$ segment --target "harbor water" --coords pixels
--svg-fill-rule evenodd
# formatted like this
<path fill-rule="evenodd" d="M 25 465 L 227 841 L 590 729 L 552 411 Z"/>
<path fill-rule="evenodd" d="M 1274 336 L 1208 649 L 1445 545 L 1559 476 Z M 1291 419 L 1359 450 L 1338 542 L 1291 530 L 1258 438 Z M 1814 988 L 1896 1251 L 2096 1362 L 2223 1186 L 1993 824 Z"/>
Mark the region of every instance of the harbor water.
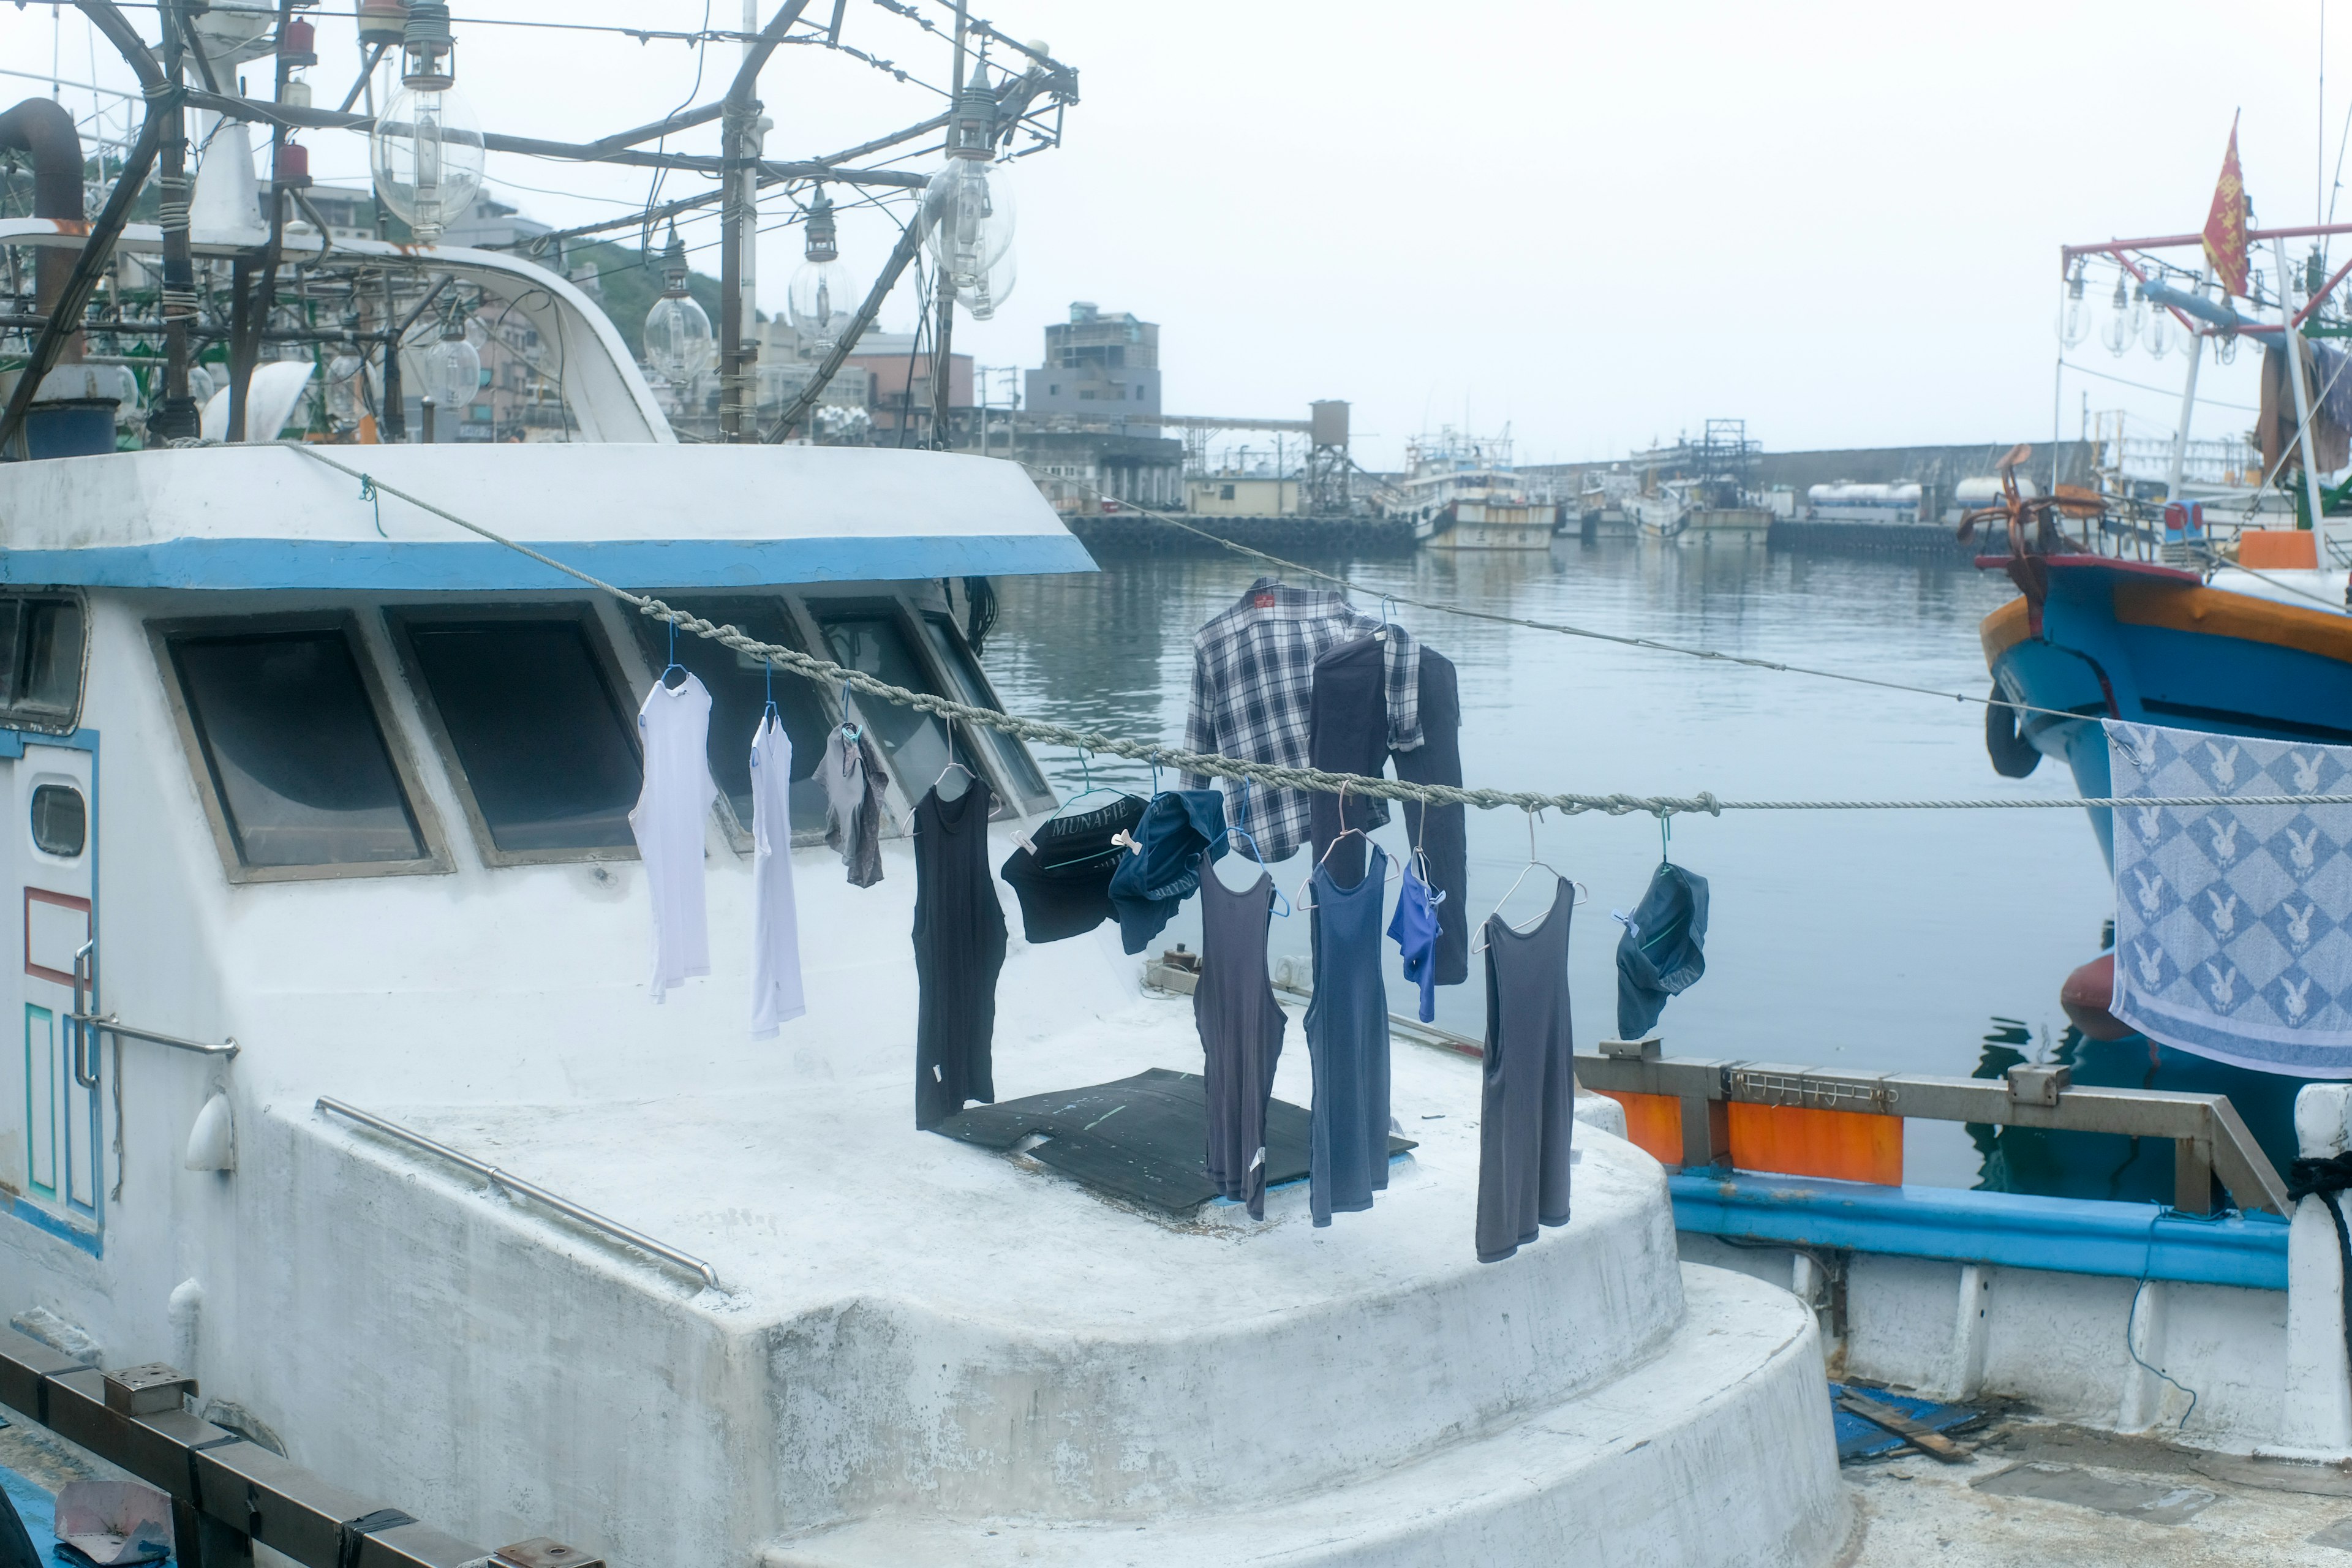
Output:
<path fill-rule="evenodd" d="M 1669 845 L 1650 816 L 1549 816 L 1535 827 L 1535 854 L 1591 892 L 1573 918 L 1570 962 L 1578 1048 L 1615 1033 L 1617 910 L 1635 905 L 1662 853 L 1710 880 L 1706 977 L 1668 1005 L 1659 1026 L 1668 1054 L 1946 1075 L 1994 1074 L 2018 1059 L 2070 1061 L 2078 1081 L 2229 1093 L 2281 1162 L 2293 1081 L 2232 1072 L 2132 1041 L 2103 1047 L 2074 1037 L 2057 1000 L 2065 974 L 2098 952 L 2113 889 L 2083 812 L 2043 810 L 1806 810 L 1675 816 Z M 1477 787 L 1785 800 L 2050 799 L 2076 793 L 2066 771 L 2048 763 L 2022 782 L 1999 778 L 1986 759 L 1982 705 L 1700 659 L 1395 605 L 1387 612 L 1459 667 L 1465 782 Z M 1311 563 L 1362 584 L 1355 602 L 1377 612 L 1381 594 L 1980 695 L 1990 690 L 1977 623 L 2014 594 L 2006 578 L 1958 562 L 1772 552 L 1762 545 L 1561 540 L 1546 554 L 1496 552 Z M 1268 568 L 1245 557 L 1110 556 L 1098 574 L 1005 580 L 985 660 L 1009 708 L 1057 721 L 1181 743 L 1192 669 L 1192 633 Z M 1908 1181 L 2118 1197 L 2169 1195 L 2170 1147 L 2094 1135 L 2025 1135 L 1914 1121 L 1906 1133 Z M 1529 863 L 1528 818 L 1518 811 L 1470 812 L 1469 912 L 1483 921 Z M 1093 782 L 1149 793 L 1150 768 L 1045 748 L 1040 755 L 1065 800 Z M 1469 1036 L 1484 1031 L 1484 989 L 1475 958 L 1470 984 L 1439 989 L 1438 1024 Z M 1530 921 L 1547 906 L 1549 881 L 1539 868 L 1511 897 L 1506 917 Z M 1269 946 L 1277 957 L 1308 951 L 1305 916 L 1275 921 Z M 1293 903 L 1311 860 L 1304 849 L 1274 870 Z M 1197 943 L 1197 908 L 1190 905 L 1158 944 Z M 1416 1005 L 1389 949 L 1392 1010 Z M 1375 835 L 1401 851 L 1401 821 Z"/>

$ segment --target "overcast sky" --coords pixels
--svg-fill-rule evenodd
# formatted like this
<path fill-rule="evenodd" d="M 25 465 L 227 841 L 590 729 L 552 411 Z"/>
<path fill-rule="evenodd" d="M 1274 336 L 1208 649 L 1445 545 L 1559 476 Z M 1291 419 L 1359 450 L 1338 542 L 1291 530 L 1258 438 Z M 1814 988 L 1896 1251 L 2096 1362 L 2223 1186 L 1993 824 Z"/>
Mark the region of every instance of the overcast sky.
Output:
<path fill-rule="evenodd" d="M 1064 145 L 1018 164 L 1020 287 L 996 322 L 959 324 L 955 346 L 992 365 L 1037 364 L 1043 327 L 1079 298 L 1159 321 L 1170 412 L 1302 417 L 1310 398 L 1351 400 L 1362 460 L 1393 463 L 1409 436 L 1449 423 L 1516 437 L 1520 461 L 1606 457 L 1731 416 L 1771 448 L 2046 438 L 2080 432 L 2084 410 L 2126 409 L 2143 435 L 2170 428 L 2185 362 L 2083 343 L 2069 358 L 2154 392 L 2071 373 L 2053 397 L 2061 243 L 2200 227 L 2233 115 L 2260 222 L 2309 224 L 2326 209 L 2352 91 L 2352 6 L 2343 7 L 2323 54 L 2318 0 L 2259 0 L 2255 5 L 1628 5 L 1195 0 L 1178 7 L 1053 0 L 992 0 L 973 13 L 1050 47 L 1082 73 Z M 582 141 L 716 95 L 733 68 L 735 46 L 710 45 L 698 90 L 692 47 L 489 20 L 698 27 L 703 0 L 458 0 L 461 83 L 489 129 Z M 817 155 L 938 111 L 941 97 L 840 55 L 788 48 L 761 79 L 774 157 Z M 493 190 L 558 226 L 611 216 L 645 198 L 646 173 L 494 154 Z M 0 6 L 0 64 L 89 81 L 94 48 L 77 12 Z M 849 0 L 844 40 L 940 83 L 949 46 L 868 0 Z M 2200 436 L 2244 428 L 2258 355 L 2203 368 Z M 350 1 L 320 8 L 319 99 L 337 101 L 355 66 Z M 844 221 L 843 259 L 868 278 L 895 232 L 877 215 Z M 364 178 L 362 139 L 322 132 L 310 137 L 320 178 Z M 761 304 L 778 310 L 800 237 L 781 230 L 762 244 Z M 712 26 L 740 26 L 742 0 L 710 0 Z M 129 82 L 99 43 L 96 80 Z M 672 145 L 714 151 L 715 126 Z M 884 321 L 903 328 L 914 308 L 901 297 Z M 2320 61 L 2342 67 L 2322 103 Z M 667 194 L 689 194 L 699 177 L 673 174 Z"/>

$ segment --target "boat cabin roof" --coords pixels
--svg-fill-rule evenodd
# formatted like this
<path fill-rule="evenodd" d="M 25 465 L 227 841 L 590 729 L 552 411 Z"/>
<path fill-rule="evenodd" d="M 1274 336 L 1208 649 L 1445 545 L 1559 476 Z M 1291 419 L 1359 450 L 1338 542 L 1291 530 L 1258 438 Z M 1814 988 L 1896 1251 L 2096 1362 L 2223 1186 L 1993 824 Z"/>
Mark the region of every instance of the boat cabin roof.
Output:
<path fill-rule="evenodd" d="M 354 445 L 322 449 L 336 461 L 622 587 L 708 588 L 1091 571 L 1095 563 L 1017 464 L 971 456 L 860 447 L 650 443 Z M 226 445 L 0 464 L 0 583 L 234 590 L 509 591 L 577 587 L 576 581 L 387 493 L 368 500 L 351 475 L 282 445 Z"/>

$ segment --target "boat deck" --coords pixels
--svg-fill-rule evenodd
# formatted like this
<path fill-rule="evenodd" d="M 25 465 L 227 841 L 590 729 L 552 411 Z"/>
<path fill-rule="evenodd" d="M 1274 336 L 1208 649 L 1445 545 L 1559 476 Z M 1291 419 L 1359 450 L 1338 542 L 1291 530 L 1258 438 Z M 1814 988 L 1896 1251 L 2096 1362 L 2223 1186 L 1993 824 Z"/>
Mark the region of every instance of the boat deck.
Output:
<path fill-rule="evenodd" d="M 2352 1476 L 2340 1468 L 2220 1455 L 2177 1447 L 2158 1438 L 2121 1436 L 2016 1415 L 1969 1439 L 1979 1446 L 1969 1461 L 1947 1466 L 1907 1449 L 1843 1470 L 1857 1509 L 1855 1529 L 1837 1568 L 1908 1568 L 1927 1561 L 1955 1568 L 2021 1568 L 2063 1563 L 2127 1563 L 2150 1568 L 2231 1563 L 2235 1568 L 2339 1568 L 2352 1561 Z"/>

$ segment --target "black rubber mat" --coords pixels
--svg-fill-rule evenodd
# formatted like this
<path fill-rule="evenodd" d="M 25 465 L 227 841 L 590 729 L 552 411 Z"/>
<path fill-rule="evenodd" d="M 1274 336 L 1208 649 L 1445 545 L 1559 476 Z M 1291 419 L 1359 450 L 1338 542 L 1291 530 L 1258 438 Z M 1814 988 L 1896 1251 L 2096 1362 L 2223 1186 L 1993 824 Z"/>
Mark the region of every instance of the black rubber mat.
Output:
<path fill-rule="evenodd" d="M 937 1124 L 933 1131 L 982 1148 L 1008 1152 L 1032 1135 L 1045 1139 L 1027 1152 L 1040 1163 L 1097 1192 L 1169 1215 L 1185 1215 L 1218 1194 L 1202 1164 L 1207 1135 L 1204 1085 L 1201 1076 L 1155 1068 L 1128 1079 L 991 1105 L 974 1106 Z M 1306 1178 L 1309 1167 L 1310 1120 L 1306 1109 L 1276 1099 L 1269 1103 L 1266 1126 L 1267 1186 Z M 1391 1157 L 1416 1145 L 1392 1134 L 1389 1145 Z"/>

